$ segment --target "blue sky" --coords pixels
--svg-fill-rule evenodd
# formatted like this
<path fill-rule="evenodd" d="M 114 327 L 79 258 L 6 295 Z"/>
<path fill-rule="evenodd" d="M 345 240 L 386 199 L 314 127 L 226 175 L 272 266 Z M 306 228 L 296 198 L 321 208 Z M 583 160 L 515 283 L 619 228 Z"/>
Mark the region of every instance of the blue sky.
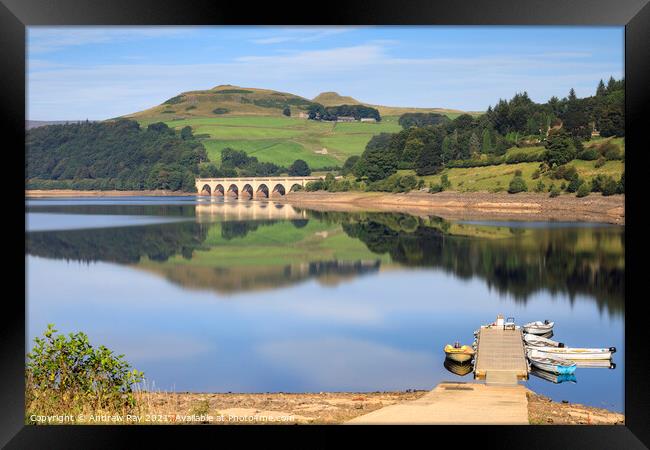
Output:
<path fill-rule="evenodd" d="M 453 27 L 449 26 L 385 27 L 256 27 L 29 27 L 27 37 L 28 119 L 35 120 L 105 119 L 149 108 L 184 91 L 206 89 L 222 84 L 273 89 L 312 98 L 322 91 L 335 91 L 369 103 L 396 106 L 442 107 L 466 110 L 484 110 L 501 98 L 510 98 L 517 92 L 526 91 L 534 101 L 543 102 L 552 96 L 565 97 L 572 86 L 579 97 L 593 95 L 599 79 L 622 78 L 624 70 L 624 27 Z"/>

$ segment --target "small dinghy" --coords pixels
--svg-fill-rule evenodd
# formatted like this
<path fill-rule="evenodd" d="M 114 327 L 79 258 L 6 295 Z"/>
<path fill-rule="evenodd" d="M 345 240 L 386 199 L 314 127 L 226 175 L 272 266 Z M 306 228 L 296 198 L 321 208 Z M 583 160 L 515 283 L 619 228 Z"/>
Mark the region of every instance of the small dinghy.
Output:
<path fill-rule="evenodd" d="M 523 340 L 527 346 L 536 347 L 558 347 L 560 348 L 565 347 L 565 344 L 546 338 L 540 335 L 530 334 L 524 334 Z"/>
<path fill-rule="evenodd" d="M 575 374 L 556 374 L 552 373 L 533 367 L 529 373 L 537 377 L 553 383 L 558 384 L 565 382 L 577 383 Z"/>
<path fill-rule="evenodd" d="M 470 346 L 464 345 L 461 346 L 459 342 L 456 342 L 453 346 L 448 344 L 444 347 L 444 351 L 446 355 L 446 357 L 454 361 L 462 363 L 471 360 L 475 353 L 475 351 Z"/>
<path fill-rule="evenodd" d="M 615 347 L 605 348 L 571 348 L 539 347 L 535 347 L 533 351 L 536 352 L 536 356 L 545 357 L 560 358 L 573 361 L 582 360 L 609 360 L 612 358 L 612 354 L 617 351 Z"/>
<path fill-rule="evenodd" d="M 548 357 L 541 357 L 530 352 L 528 357 L 532 366 L 540 370 L 560 375 L 565 374 L 574 374 L 576 367 L 576 363 L 567 360 Z"/>
<path fill-rule="evenodd" d="M 443 364 L 446 369 L 452 373 L 460 376 L 464 376 L 470 373 L 473 369 L 473 365 L 469 362 L 461 363 L 454 361 L 449 358 L 445 358 L 445 360 Z"/>
<path fill-rule="evenodd" d="M 597 368 L 614 369 L 616 368 L 616 364 L 610 360 L 577 360 L 573 362 L 575 362 L 578 368 Z"/>
<path fill-rule="evenodd" d="M 546 319 L 544 322 L 538 321 L 526 323 L 523 327 L 524 332 L 537 335 L 545 335 L 550 332 L 552 332 L 553 327 L 555 322 L 550 322 Z"/>

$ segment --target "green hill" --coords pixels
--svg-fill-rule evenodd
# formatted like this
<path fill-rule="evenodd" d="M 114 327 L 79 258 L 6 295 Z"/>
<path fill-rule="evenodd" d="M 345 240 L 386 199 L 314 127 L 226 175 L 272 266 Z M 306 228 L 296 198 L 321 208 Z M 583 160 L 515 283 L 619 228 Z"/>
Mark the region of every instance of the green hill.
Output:
<path fill-rule="evenodd" d="M 339 123 L 305 120 L 304 116 L 309 107 L 317 103 L 326 106 L 338 106 L 344 104 L 364 104 L 351 97 L 342 96 L 335 92 L 325 92 L 310 100 L 300 96 L 267 89 L 252 88 L 229 85 L 220 85 L 208 90 L 183 92 L 154 107 L 124 116 L 138 121 L 142 126 L 161 121 L 177 130 L 189 125 L 204 144 L 211 162 L 218 164 L 222 150 L 227 147 L 245 151 L 262 162 L 269 162 L 288 167 L 295 159 L 303 159 L 314 169 L 341 165 L 348 156 L 361 154 L 371 137 L 382 132 L 398 132 L 401 128 L 397 122 L 397 116 L 406 112 L 439 112 L 454 118 L 463 111 L 434 108 L 429 109 L 376 106 L 382 116 L 382 121 L 378 123 Z M 292 117 L 283 116 L 283 110 L 288 106 Z"/>
<path fill-rule="evenodd" d="M 306 110 L 314 103 L 300 96 L 266 89 L 250 88 L 245 88 L 229 85 L 220 85 L 210 89 L 184 92 L 169 99 L 157 106 L 124 117 L 138 119 L 145 119 L 152 121 L 165 121 L 182 118 L 205 117 L 221 117 L 225 115 L 250 116 L 282 116 L 282 112 L 285 107 L 289 106 L 293 115 Z"/>
<path fill-rule="evenodd" d="M 377 105 L 361 102 L 349 96 L 342 96 L 336 92 L 323 92 L 314 98 L 313 102 L 321 104 L 325 106 L 356 105 L 363 105 L 376 108 L 382 116 L 398 116 L 407 113 L 428 113 L 430 112 L 444 114 L 452 119 L 466 112 L 460 110 L 444 108 L 428 108 L 406 107 L 401 107 Z M 476 115 L 483 114 L 480 112 L 468 112 L 469 114 Z"/>

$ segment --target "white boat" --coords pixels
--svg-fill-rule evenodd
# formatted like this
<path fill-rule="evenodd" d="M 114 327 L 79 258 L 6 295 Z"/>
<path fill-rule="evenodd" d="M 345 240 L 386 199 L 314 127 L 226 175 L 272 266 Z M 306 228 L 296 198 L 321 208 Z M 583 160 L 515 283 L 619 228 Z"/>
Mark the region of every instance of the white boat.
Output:
<path fill-rule="evenodd" d="M 550 322 L 546 319 L 544 322 L 538 321 L 528 323 L 522 326 L 525 333 L 540 335 L 544 335 L 552 331 L 555 322 Z"/>
<path fill-rule="evenodd" d="M 616 368 L 616 364 L 610 360 L 578 360 L 573 362 L 575 362 L 578 368 L 599 368 L 614 369 Z"/>
<path fill-rule="evenodd" d="M 530 372 L 530 374 L 556 384 L 567 382 L 576 383 L 576 379 L 575 374 L 556 374 L 552 373 L 533 367 Z"/>
<path fill-rule="evenodd" d="M 560 358 L 571 361 L 584 360 L 610 360 L 613 353 L 617 350 L 613 347 L 607 348 L 574 348 L 538 347 L 530 348 L 533 354 L 540 357 L 545 357 Z"/>
<path fill-rule="evenodd" d="M 551 340 L 540 335 L 532 334 L 524 334 L 523 338 L 526 345 L 534 347 L 557 347 L 561 348 L 566 346 L 563 343 Z"/>
<path fill-rule="evenodd" d="M 576 367 L 576 363 L 568 360 L 541 356 L 533 354 L 529 351 L 528 358 L 532 366 L 547 372 L 560 375 L 565 374 L 574 374 Z"/>

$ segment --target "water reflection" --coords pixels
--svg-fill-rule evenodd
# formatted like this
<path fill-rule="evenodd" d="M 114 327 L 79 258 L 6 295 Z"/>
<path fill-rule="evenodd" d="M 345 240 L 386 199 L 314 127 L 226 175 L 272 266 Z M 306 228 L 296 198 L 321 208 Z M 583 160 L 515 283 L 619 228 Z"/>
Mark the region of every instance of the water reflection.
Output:
<path fill-rule="evenodd" d="M 622 314 L 624 293 L 624 229 L 620 227 L 579 227 L 574 225 L 530 228 L 449 222 L 436 217 L 418 217 L 404 214 L 320 212 L 301 210 L 284 205 L 239 202 L 240 206 L 228 204 L 193 205 L 75 205 L 30 207 L 31 214 L 56 211 L 71 214 L 94 214 L 153 215 L 191 217 L 194 213 L 199 221 L 112 228 L 29 232 L 27 236 L 27 254 L 50 258 L 90 262 L 101 261 L 135 265 L 186 287 L 236 293 L 240 291 L 279 288 L 315 277 L 326 284 L 337 283 L 356 276 L 403 267 L 442 269 L 460 279 L 481 278 L 490 288 L 523 302 L 540 290 L 568 295 L 572 302 L 579 294 L 594 299 L 600 308 L 616 314 Z"/>

